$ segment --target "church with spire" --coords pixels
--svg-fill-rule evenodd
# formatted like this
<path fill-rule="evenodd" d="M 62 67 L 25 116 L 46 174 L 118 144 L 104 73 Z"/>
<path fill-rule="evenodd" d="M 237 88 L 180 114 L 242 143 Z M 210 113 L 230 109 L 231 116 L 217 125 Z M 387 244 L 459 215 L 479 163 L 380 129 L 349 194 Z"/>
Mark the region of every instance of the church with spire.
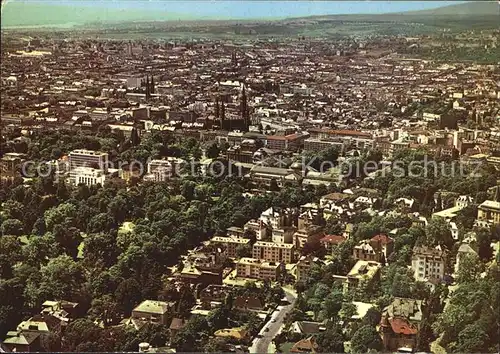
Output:
<path fill-rule="evenodd" d="M 152 75 L 151 76 L 151 81 L 149 75 L 146 75 L 145 91 L 146 99 L 147 100 L 148 100 L 152 97 L 150 96 L 155 93 L 155 88 L 154 79 Z"/>
<path fill-rule="evenodd" d="M 230 113 L 226 112 L 226 103 L 217 95 L 215 99 L 214 108 L 214 114 L 215 118 L 213 124 L 214 128 L 222 130 L 231 131 L 237 130 L 244 132 L 248 132 L 251 124 L 250 113 L 248 103 L 248 99 L 245 85 L 243 84 L 239 98 L 239 106 L 235 107 L 237 108 L 236 112 L 232 112 Z"/>
<path fill-rule="evenodd" d="M 245 85 L 243 85 L 240 101 L 240 117 L 244 122 L 244 131 L 248 131 L 251 123 L 250 122 L 250 116 L 248 107 L 248 103 L 246 93 Z"/>

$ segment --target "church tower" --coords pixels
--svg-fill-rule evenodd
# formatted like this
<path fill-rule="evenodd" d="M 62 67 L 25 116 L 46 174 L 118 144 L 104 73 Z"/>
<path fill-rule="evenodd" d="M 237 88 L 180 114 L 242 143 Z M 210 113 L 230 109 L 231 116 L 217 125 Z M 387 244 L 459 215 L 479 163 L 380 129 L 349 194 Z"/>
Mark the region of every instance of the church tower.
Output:
<path fill-rule="evenodd" d="M 233 66 L 237 66 L 238 63 L 237 60 L 236 52 L 233 51 L 232 53 L 232 57 L 231 58 L 232 64 Z"/>
<path fill-rule="evenodd" d="M 146 83 L 146 93 L 145 91 L 146 96 L 146 100 L 149 100 L 150 98 L 150 86 L 149 77 L 147 74 Z"/>
<path fill-rule="evenodd" d="M 241 118 L 244 122 L 244 131 L 248 131 L 250 123 L 249 118 L 249 114 L 246 94 L 245 85 L 243 85 L 242 94 L 241 93 L 240 112 Z"/>
<path fill-rule="evenodd" d="M 140 143 L 140 137 L 139 132 L 136 126 L 134 125 L 131 132 L 130 141 L 133 147 L 134 146 L 138 146 Z"/>
<path fill-rule="evenodd" d="M 224 130 L 225 124 L 225 106 L 223 101 L 221 102 L 220 113 L 220 124 L 221 130 Z"/>
<path fill-rule="evenodd" d="M 215 102 L 215 111 L 214 113 L 216 118 L 219 118 L 220 113 L 219 100 L 218 96 L 217 95 Z"/>

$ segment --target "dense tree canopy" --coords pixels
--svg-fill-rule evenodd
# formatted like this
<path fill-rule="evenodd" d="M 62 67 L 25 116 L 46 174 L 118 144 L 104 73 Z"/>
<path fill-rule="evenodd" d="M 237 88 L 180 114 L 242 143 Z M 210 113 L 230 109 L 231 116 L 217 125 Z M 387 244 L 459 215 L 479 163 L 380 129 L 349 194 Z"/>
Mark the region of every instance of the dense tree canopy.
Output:
<path fill-rule="evenodd" d="M 89 310 L 91 317 L 107 325 L 114 324 L 117 318 L 129 314 L 133 307 L 146 298 L 157 299 L 162 290 L 162 276 L 169 272 L 169 267 L 177 263 L 180 255 L 218 232 L 224 232 L 229 226 L 241 226 L 251 218 L 256 218 L 271 205 L 298 206 L 312 199 L 315 192 L 286 187 L 273 194 L 264 193 L 245 198 L 241 180 L 232 178 L 192 177 L 180 183 L 147 183 L 131 186 L 111 181 L 102 186 L 74 186 L 54 182 L 47 178 L 33 178 L 30 184 L 22 186 L 20 181 L 2 182 L 0 195 L 3 203 L 0 245 L 0 260 L 1 286 L 7 289 L 16 288 L 16 293 L 21 295 L 17 301 L 0 302 L 0 327 L 2 336 L 17 325 L 21 314 L 38 312 L 42 302 L 51 299 L 62 299 L 79 302 L 84 310 Z M 96 139 L 77 135 L 75 144 L 68 142 L 63 133 L 45 136 L 41 149 L 50 141 L 55 144 L 58 137 L 68 144 L 59 146 L 66 151 L 73 147 L 102 148 Z M 197 142 L 189 141 L 179 147 L 180 154 L 197 155 Z M 171 150 L 176 146 L 174 141 L 163 141 L 163 135 L 154 135 L 139 144 L 147 146 L 153 141 L 168 143 Z M 248 249 L 241 249 L 240 253 L 248 256 Z"/>
<path fill-rule="evenodd" d="M 166 326 L 147 326 L 139 331 L 117 330 L 114 325 L 144 299 L 175 299 L 179 304 L 172 315 L 186 317 L 194 301 L 193 288 L 166 288 L 164 280 L 181 255 L 218 233 L 224 233 L 229 226 L 241 227 L 271 206 L 288 208 L 319 201 L 320 197 L 337 188 L 271 184 L 269 191 L 247 193 L 251 184 L 241 178 L 197 174 L 163 183 L 137 182 L 128 184 L 118 179 L 110 179 L 102 186 L 72 186 L 49 176 L 0 182 L 0 199 L 2 209 L 0 216 L 0 337 L 12 329 L 23 319 L 37 313 L 45 300 L 63 299 L 78 302 L 89 315 L 68 325 L 61 349 L 77 351 L 135 350 L 141 341 L 163 346 L 169 336 Z M 325 222 L 325 233 L 341 235 L 349 224 L 354 225 L 350 238 L 330 251 L 325 264 L 314 264 L 296 288 L 301 295 L 286 321 L 309 320 L 308 310 L 317 321 L 325 321 L 328 329 L 316 337 L 320 350 L 342 352 L 344 340 L 350 339 L 337 324 L 346 325 L 354 352 L 382 350 L 375 328 L 380 319 L 380 311 L 396 297 L 417 298 L 436 305 L 426 316 L 420 341 L 425 348 L 433 335 L 444 333 L 442 343 L 448 351 L 489 351 L 493 349 L 498 327 L 498 269 L 491 265 L 493 257 L 492 242 L 500 239 L 500 229 L 473 229 L 477 204 L 485 199 L 489 188 L 496 185 L 498 173 L 486 165 L 479 168 L 483 178 L 472 178 L 470 173 L 451 177 L 451 161 L 437 161 L 439 165 L 425 164 L 425 152 L 404 150 L 396 153 L 393 166 L 387 174 L 359 180 L 367 174 L 349 176 L 345 182 L 350 187 L 355 182 L 372 189 L 352 196 L 350 203 L 361 194 L 375 195 L 383 212 L 374 214 L 360 207 L 351 215 L 335 215 Z M 34 134 L 30 139 L 37 142 L 15 147 L 26 153 L 31 160 L 42 161 L 58 158 L 77 148 L 107 151 L 113 162 L 136 159 L 144 163 L 149 158 L 169 156 L 198 161 L 202 156 L 200 142 L 195 139 L 178 140 L 170 133 L 154 132 L 139 140 L 127 138 L 119 132 L 101 128 L 96 135 L 61 130 Z M 463 194 L 472 195 L 476 203 L 462 210 L 456 220 L 462 238 L 466 231 L 476 234 L 476 242 L 472 244 L 479 256 L 464 256 L 457 274 L 457 287 L 442 315 L 442 299 L 439 291 L 431 292 L 425 284 L 415 281 L 409 267 L 414 245 L 440 246 L 452 252 L 457 249 L 447 221 L 430 217 L 432 212 L 452 205 L 455 197 Z M 169 339 L 178 351 L 228 350 L 225 340 L 210 338 L 214 329 L 243 325 L 255 335 L 260 321 L 253 316 L 235 311 L 229 301 L 205 317 L 192 316 L 185 327 Z M 394 235 L 394 251 L 381 271 L 381 281 L 347 290 L 333 275 L 346 276 L 355 263 L 351 253 L 357 242 L 369 239 L 381 233 Z M 235 292 L 233 296 L 253 294 L 268 304 L 278 305 L 284 295 L 282 288 L 265 282 L 260 290 L 249 285 Z M 427 227 L 418 225 L 411 214 L 389 212 L 398 198 L 414 198 L 413 210 L 428 218 Z M 336 164 L 340 152 L 336 149 L 328 149 L 316 155 L 305 153 L 306 158 L 316 157 L 311 167 L 319 169 L 324 161 Z M 369 302 L 376 305 L 359 324 L 350 325 L 355 308 L 353 301 Z M 373 160 L 378 167 L 383 156 L 377 151 L 369 151 L 347 161 L 354 166 Z M 213 143 L 206 149 L 206 157 L 215 158 L 227 147 Z M 301 252 L 325 257 L 326 250 L 308 243 Z M 237 248 L 238 256 L 251 256 L 250 247 Z M 45 347 L 52 348 L 52 338 L 44 338 Z M 256 234 L 245 234 L 254 242 Z"/>
<path fill-rule="evenodd" d="M 441 345 L 451 352 L 492 352 L 497 351 L 499 326 L 498 315 L 500 311 L 500 272 L 497 265 L 493 265 L 487 272 L 484 278 L 468 277 L 452 294 L 448 304 L 433 326 L 437 334 L 443 334 Z"/>

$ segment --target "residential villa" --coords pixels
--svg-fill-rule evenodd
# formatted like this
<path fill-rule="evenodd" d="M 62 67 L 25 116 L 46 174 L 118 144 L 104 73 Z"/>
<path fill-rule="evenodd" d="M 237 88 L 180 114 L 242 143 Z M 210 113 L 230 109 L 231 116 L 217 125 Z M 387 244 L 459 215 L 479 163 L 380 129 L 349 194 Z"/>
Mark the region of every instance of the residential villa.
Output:
<path fill-rule="evenodd" d="M 379 330 L 381 336 L 385 351 L 396 351 L 402 348 L 411 349 L 415 348 L 420 323 L 422 319 L 422 300 L 418 300 L 405 298 L 395 298 L 393 302 L 383 310 Z"/>

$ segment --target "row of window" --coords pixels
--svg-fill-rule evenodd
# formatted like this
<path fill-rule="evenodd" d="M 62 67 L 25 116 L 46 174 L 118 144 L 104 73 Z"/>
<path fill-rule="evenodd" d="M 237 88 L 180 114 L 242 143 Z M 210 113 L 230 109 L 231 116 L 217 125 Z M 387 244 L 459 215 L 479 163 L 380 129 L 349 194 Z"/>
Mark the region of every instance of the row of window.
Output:
<path fill-rule="evenodd" d="M 425 270 L 425 273 L 440 273 L 441 271 L 442 270 L 438 267 L 436 268 L 430 268 Z M 424 268 L 423 267 L 419 267 L 419 270 L 420 272 L 424 272 Z"/>

